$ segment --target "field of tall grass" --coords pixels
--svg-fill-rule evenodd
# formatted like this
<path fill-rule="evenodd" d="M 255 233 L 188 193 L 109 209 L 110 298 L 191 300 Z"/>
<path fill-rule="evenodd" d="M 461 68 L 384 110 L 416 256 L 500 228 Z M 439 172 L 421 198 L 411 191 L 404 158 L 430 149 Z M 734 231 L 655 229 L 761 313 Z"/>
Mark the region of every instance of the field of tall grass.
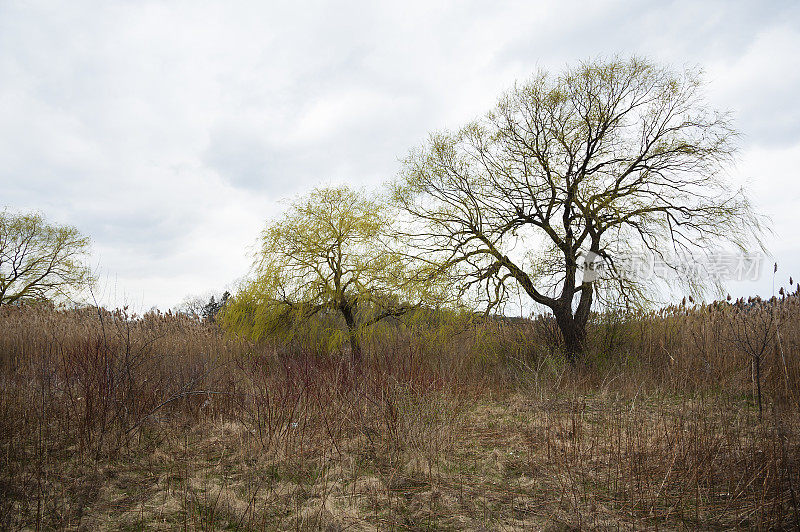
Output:
<path fill-rule="evenodd" d="M 183 315 L 150 313 L 140 316 L 94 308 L 64 310 L 47 305 L 0 308 L 0 529 L 374 530 L 381 529 L 562 530 L 580 528 L 800 528 L 800 296 L 797 292 L 774 299 L 682 305 L 640 315 L 598 314 L 591 319 L 589 352 L 581 364 L 568 365 L 559 353 L 557 329 L 551 319 L 482 319 L 442 335 L 426 325 L 390 324 L 365 340 L 365 366 L 354 372 L 342 347 L 323 349 L 299 341 L 286 345 L 250 342 L 227 335 L 214 324 Z"/>

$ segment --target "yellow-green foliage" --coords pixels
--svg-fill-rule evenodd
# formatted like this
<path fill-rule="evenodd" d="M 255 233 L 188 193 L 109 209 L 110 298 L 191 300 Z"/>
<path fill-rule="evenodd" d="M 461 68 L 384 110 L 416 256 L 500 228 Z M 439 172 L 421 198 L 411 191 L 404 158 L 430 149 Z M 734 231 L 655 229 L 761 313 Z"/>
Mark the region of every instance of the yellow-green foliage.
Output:
<path fill-rule="evenodd" d="M 285 340 L 299 338 L 327 349 L 336 348 L 343 340 L 360 335 L 385 318 L 401 316 L 424 301 L 431 301 L 436 288 L 432 281 L 418 282 L 419 276 L 412 273 L 412 258 L 397 252 L 390 237 L 392 218 L 388 206 L 378 197 L 344 187 L 319 188 L 296 200 L 280 218 L 269 223 L 263 231 L 251 278 L 244 283 L 222 314 L 222 322 L 230 330 L 254 339 L 269 337 Z"/>

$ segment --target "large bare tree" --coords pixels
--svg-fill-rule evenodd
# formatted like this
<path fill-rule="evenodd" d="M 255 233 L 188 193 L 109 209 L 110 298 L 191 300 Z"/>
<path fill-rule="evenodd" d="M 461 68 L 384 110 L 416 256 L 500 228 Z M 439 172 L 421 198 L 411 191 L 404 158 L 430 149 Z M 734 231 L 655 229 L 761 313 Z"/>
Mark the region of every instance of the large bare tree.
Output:
<path fill-rule="evenodd" d="M 696 70 L 676 70 L 636 58 L 583 63 L 554 77 L 543 71 L 504 94 L 491 112 L 457 131 L 435 132 L 424 146 L 411 152 L 394 187 L 394 198 L 411 219 L 407 236 L 420 257 L 449 275 L 454 288 L 489 312 L 499 309 L 516 290 L 552 311 L 560 329 L 568 356 L 573 359 L 583 351 L 587 323 L 594 300 L 605 298 L 608 304 L 634 305 L 653 299 L 653 284 L 623 266 L 623 259 L 636 251 L 652 253 L 667 269 L 680 270 L 681 253 L 707 253 L 730 244 L 742 250 L 759 239 L 760 224 L 745 195 L 728 184 L 723 174 L 734 153 L 736 133 L 727 115 L 713 110 L 704 102 L 702 78 Z M 597 281 L 582 276 L 581 263 L 586 257 L 601 257 L 607 269 Z M 700 277 L 683 275 L 675 279 L 691 292 L 703 291 L 704 283 Z"/>

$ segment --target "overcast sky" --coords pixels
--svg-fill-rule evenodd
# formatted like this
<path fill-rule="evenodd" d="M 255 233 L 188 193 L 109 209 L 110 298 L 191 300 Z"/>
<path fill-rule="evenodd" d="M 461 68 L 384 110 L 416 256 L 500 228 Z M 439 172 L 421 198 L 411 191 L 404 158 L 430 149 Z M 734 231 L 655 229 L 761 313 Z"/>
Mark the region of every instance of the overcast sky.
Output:
<path fill-rule="evenodd" d="M 635 54 L 675 65 L 699 65 L 705 68 L 711 105 L 732 111 L 742 136 L 740 159 L 730 178 L 747 183 L 758 209 L 772 218 L 774 231 L 767 244 L 781 267 L 777 278 L 800 277 L 800 239 L 796 235 L 800 212 L 800 2 L 714 1 L 472 2 L 144 2 L 20 2 L 0 0 L 0 208 L 41 211 L 53 222 L 73 224 L 93 239 L 93 264 L 101 274 L 104 301 L 112 305 L 128 303 L 137 308 L 174 307 L 186 296 L 225 288 L 248 271 L 249 251 L 266 219 L 287 199 L 318 184 L 348 184 L 375 188 L 398 172 L 398 159 L 435 129 L 455 128 L 488 110 L 502 91 L 541 68 L 557 71 L 584 59 Z M 732 294 L 772 293 L 770 266 L 758 282 L 731 285 Z"/>

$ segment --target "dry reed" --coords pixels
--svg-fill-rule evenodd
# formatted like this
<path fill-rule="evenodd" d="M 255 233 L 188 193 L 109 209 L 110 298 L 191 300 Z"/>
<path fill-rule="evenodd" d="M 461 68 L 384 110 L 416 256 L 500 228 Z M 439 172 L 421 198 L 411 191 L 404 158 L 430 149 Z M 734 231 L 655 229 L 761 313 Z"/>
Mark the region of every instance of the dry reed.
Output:
<path fill-rule="evenodd" d="M 583 364 L 569 367 L 558 354 L 557 333 L 551 320 L 484 320 L 446 338 L 397 324 L 365 340 L 368 359 L 360 372 L 352 372 L 337 349 L 324 352 L 301 345 L 254 344 L 227 336 L 215 326 L 180 315 L 153 313 L 138 316 L 100 309 L 59 310 L 46 305 L 0 308 L 0 527 L 10 529 L 190 528 L 195 529 L 536 529 L 580 527 L 713 528 L 798 528 L 800 433 L 800 298 L 797 293 L 776 299 L 673 308 L 637 315 L 602 314 L 591 319 L 589 352 Z M 757 365 L 746 338 L 765 338 Z"/>

